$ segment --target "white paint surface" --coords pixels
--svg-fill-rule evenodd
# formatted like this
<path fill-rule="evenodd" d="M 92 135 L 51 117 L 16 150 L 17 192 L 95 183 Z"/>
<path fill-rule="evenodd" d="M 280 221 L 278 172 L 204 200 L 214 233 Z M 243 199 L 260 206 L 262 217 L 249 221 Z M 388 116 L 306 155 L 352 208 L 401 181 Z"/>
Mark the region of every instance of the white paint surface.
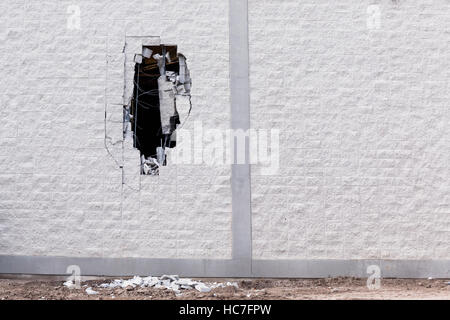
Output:
<path fill-rule="evenodd" d="M 260 259 L 450 259 L 450 169 L 449 56 L 450 5 L 448 1 L 379 1 L 379 21 L 368 25 L 367 8 L 373 1 L 269 1 L 249 0 L 250 95 L 251 127 L 264 129 L 279 128 L 281 136 L 280 172 L 274 176 L 259 176 L 256 165 L 252 173 L 253 258 Z M 196 258 L 227 259 L 231 257 L 231 198 L 229 166 L 173 165 L 163 168 L 159 177 L 139 176 L 139 155 L 128 140 L 122 145 L 122 103 L 132 89 L 133 58 L 144 42 L 129 36 L 161 36 L 161 43 L 178 45 L 178 50 L 187 57 L 193 81 L 192 94 L 193 112 L 184 127 L 188 129 L 196 121 L 202 121 L 204 127 L 226 129 L 230 127 L 228 1 L 135 1 L 125 0 L 75 1 L 80 7 L 80 28 L 67 28 L 68 8 L 73 2 L 12 0 L 0 3 L 0 111 L 2 122 L 0 131 L 0 255 L 105 257 Z M 107 118 L 106 129 L 107 143 L 111 156 L 105 151 L 105 103 Z M 125 186 L 122 191 L 122 171 L 116 162 L 123 164 Z"/>
<path fill-rule="evenodd" d="M 178 50 L 187 57 L 193 81 L 192 102 L 195 108 L 184 128 L 190 128 L 194 121 L 202 121 L 205 127 L 225 129 L 229 127 L 228 16 L 228 1 L 139 1 L 121 0 L 87 1 L 27 1 L 14 0 L 0 2 L 0 94 L 2 123 L 0 132 L 0 254 L 23 255 L 110 257 L 199 258 L 231 258 L 231 195 L 229 166 L 211 167 L 204 165 L 169 166 L 162 169 L 159 177 L 139 176 L 139 153 L 132 148 L 131 139 L 126 140 L 122 149 L 122 110 L 125 77 L 128 96 L 132 86 L 135 53 L 141 53 L 143 44 L 151 44 L 152 38 L 132 38 L 136 36 L 161 36 L 161 43 L 178 45 Z M 79 5 L 80 29 L 66 28 L 67 20 L 73 13 L 66 13 L 69 5 Z M 105 151 L 105 102 L 107 118 L 106 128 L 107 144 L 112 157 Z M 123 162 L 125 184 L 122 197 L 122 171 L 118 166 Z M 128 40 L 124 55 L 125 35 Z"/>
<path fill-rule="evenodd" d="M 450 5 L 448 1 L 336 1 L 267 1 L 249 0 L 251 114 L 251 125 L 255 128 L 280 127 L 280 170 L 278 176 L 260 176 L 256 165 L 252 170 L 253 254 L 254 259 L 448 259 L 450 255 L 450 108 L 449 74 Z M 379 28 L 368 28 L 367 6 L 379 4 Z"/>

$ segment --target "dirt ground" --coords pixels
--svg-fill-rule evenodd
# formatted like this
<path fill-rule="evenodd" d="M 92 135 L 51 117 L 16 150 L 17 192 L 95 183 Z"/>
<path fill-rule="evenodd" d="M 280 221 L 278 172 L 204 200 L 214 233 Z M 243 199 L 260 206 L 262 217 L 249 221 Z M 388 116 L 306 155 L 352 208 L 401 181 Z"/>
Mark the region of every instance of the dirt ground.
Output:
<path fill-rule="evenodd" d="M 204 300 L 217 299 L 223 300 L 232 299 L 254 300 L 269 299 L 402 299 L 443 299 L 450 300 L 450 289 L 449 280 L 439 279 L 382 279 L 380 290 L 369 290 L 366 285 L 366 279 L 350 278 L 302 279 L 200 279 L 205 282 L 218 282 L 235 281 L 240 285 L 238 289 L 234 287 L 217 288 L 207 293 L 201 293 L 195 290 L 183 291 L 182 295 L 176 296 L 171 290 L 150 288 L 129 288 L 104 289 L 96 286 L 101 283 L 113 280 L 104 278 L 83 281 L 80 289 L 69 289 L 63 286 L 64 279 L 31 277 L 31 278 L 0 279 L 0 300 L 27 299 L 57 300 L 64 299 L 91 299 L 95 300 L 128 299 L 187 299 Z M 89 295 L 84 291 L 88 286 L 100 293 L 96 295 Z"/>

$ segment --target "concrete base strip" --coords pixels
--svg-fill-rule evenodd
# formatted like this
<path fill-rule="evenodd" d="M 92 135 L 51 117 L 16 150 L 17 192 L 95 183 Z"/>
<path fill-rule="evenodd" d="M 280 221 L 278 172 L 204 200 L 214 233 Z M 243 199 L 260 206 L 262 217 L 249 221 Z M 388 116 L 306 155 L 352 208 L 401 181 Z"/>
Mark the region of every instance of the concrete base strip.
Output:
<path fill-rule="evenodd" d="M 368 277 L 367 266 L 376 265 L 380 267 L 382 277 L 405 278 L 450 278 L 450 260 L 314 260 L 252 260 L 253 269 L 252 273 L 245 272 L 248 261 L 244 260 L 176 259 L 130 258 L 93 258 L 38 256 L 8 256 L 2 255 L 0 259 L 0 273 L 11 274 L 31 274 L 62 275 L 66 274 L 67 266 L 76 265 L 80 267 L 81 275 L 116 276 L 146 275 L 159 276 L 165 274 L 176 274 L 186 277 L 263 277 L 282 278 L 289 277 L 308 278 L 333 277 L 339 276 Z"/>
<path fill-rule="evenodd" d="M 346 276 L 366 278 L 372 274 L 367 273 L 369 266 L 374 265 L 379 267 L 381 272 L 381 277 L 391 278 L 426 278 L 430 277 L 437 278 L 450 278 L 450 260 L 379 260 L 375 259 L 351 260 L 317 259 L 319 260 L 254 260 L 252 264 L 253 268 L 252 275 L 256 277 L 287 277 L 312 278 Z"/>
<path fill-rule="evenodd" d="M 0 256 L 0 273 L 41 274 L 52 274 L 57 275 L 66 274 L 67 267 L 71 265 L 76 265 L 80 267 L 81 275 L 113 276 L 140 275 L 151 275 L 176 274 L 182 276 L 213 277 L 231 277 L 241 273 L 241 270 L 245 269 L 243 265 L 237 261 L 228 260 L 190 259 L 167 259 L 145 258 L 94 258 L 72 257 L 32 256 Z"/>

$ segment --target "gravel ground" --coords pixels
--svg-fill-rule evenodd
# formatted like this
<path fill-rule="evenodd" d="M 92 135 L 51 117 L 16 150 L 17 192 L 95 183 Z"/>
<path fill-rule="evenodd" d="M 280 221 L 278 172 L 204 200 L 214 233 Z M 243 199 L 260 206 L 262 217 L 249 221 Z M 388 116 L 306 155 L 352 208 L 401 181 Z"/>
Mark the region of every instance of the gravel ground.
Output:
<path fill-rule="evenodd" d="M 0 300 L 19 299 L 50 299 L 54 300 L 65 299 L 92 299 L 96 300 L 125 299 L 202 299 L 206 300 L 215 299 L 242 299 L 246 300 L 259 299 L 443 299 L 450 300 L 450 289 L 449 280 L 437 279 L 381 279 L 381 289 L 375 290 L 369 290 L 366 286 L 366 279 L 350 278 L 300 279 L 199 279 L 205 282 L 221 282 L 234 281 L 238 283 L 239 288 L 231 287 L 217 288 L 207 293 L 202 293 L 195 290 L 183 291 L 182 295 L 176 296 L 173 291 L 162 289 L 133 287 L 110 289 L 96 287 L 101 283 L 110 282 L 112 278 L 99 278 L 83 281 L 81 289 L 69 289 L 63 286 L 64 279 L 48 277 L 44 278 L 35 276 L 30 278 L 0 279 Z M 100 293 L 96 295 L 89 295 L 84 291 L 89 287 Z"/>

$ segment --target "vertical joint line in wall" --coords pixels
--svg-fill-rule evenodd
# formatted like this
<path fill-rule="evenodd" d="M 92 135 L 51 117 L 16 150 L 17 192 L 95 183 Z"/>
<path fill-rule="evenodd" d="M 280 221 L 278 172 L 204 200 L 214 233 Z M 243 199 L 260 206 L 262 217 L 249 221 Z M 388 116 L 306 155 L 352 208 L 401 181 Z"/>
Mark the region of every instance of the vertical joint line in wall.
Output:
<path fill-rule="evenodd" d="M 245 131 L 250 129 L 249 83 L 249 58 L 248 27 L 248 9 L 247 0 L 229 0 L 229 44 L 230 66 L 230 90 L 231 112 L 231 129 L 236 130 L 240 129 Z M 251 275 L 252 263 L 251 197 L 250 182 L 250 164 L 247 162 L 244 164 L 234 164 L 233 160 L 231 185 L 232 191 L 232 257 L 240 266 L 242 274 Z M 246 142 L 245 154 L 246 162 L 249 161 L 249 146 Z"/>
<path fill-rule="evenodd" d="M 250 276 L 253 272 L 253 249 L 252 226 L 252 217 L 251 188 L 251 174 L 250 151 L 250 144 L 251 142 L 249 137 L 249 144 L 246 143 L 246 158 L 248 162 L 248 194 L 249 199 L 248 203 L 249 235 L 250 240 L 249 245 L 249 262 Z M 245 33 L 246 51 L 245 56 L 247 64 L 246 67 L 247 77 L 246 81 L 247 87 L 246 97 L 247 107 L 247 117 L 248 125 L 247 129 L 250 129 L 250 82 L 249 75 L 250 71 L 249 58 L 249 35 L 248 12 L 248 0 L 245 0 L 245 7 L 247 7 L 243 11 L 245 15 Z"/>
<path fill-rule="evenodd" d="M 249 145 L 246 144 L 247 152 L 247 158 L 249 169 L 248 175 L 249 191 L 249 223 L 250 245 L 249 243 L 250 249 L 250 255 L 249 259 L 250 267 L 250 275 L 254 274 L 253 273 L 253 241 L 252 218 L 252 201 L 251 174 L 250 151 L 250 138 L 249 141 Z M 247 64 L 247 92 L 248 116 L 248 124 L 249 122 L 248 130 L 251 126 L 250 111 L 250 76 L 249 78 L 250 70 L 250 63 L 249 58 L 250 60 L 249 49 L 249 33 L 248 4 L 248 0 L 246 0 L 246 8 L 245 12 L 246 24 L 246 36 L 247 50 L 246 54 Z"/>
<path fill-rule="evenodd" d="M 122 142 L 122 157 L 121 180 L 121 199 L 120 222 L 120 233 L 122 233 L 123 227 L 123 211 L 124 189 L 125 179 L 124 164 L 125 160 L 124 153 L 125 137 L 123 133 L 121 134 L 123 135 Z M 123 104 L 122 108 L 126 107 L 127 106 L 126 97 L 126 51 L 127 41 L 126 36 L 125 34 L 124 38 L 123 57 L 124 55 L 123 64 L 123 74 L 124 78 L 123 85 L 123 99 L 122 104 Z M 120 241 L 120 249 L 122 252 L 122 236 L 121 234 Z M 125 122 L 123 125 L 127 125 Z M 121 132 L 124 132 L 123 128 Z"/>
<path fill-rule="evenodd" d="M 114 162 L 121 171 L 121 179 L 122 181 L 120 194 L 121 192 L 120 209 L 121 219 L 122 221 L 123 207 L 123 170 L 124 156 L 123 152 L 124 144 L 123 135 L 121 141 L 120 139 L 122 150 L 122 158 L 119 162 L 111 152 L 108 147 L 107 141 L 112 139 L 108 136 L 107 129 L 108 99 L 109 72 L 109 34 L 106 39 L 105 46 L 105 61 L 106 65 L 105 68 L 104 91 L 104 146 L 106 151 L 108 155 Z M 118 142 L 114 142 L 113 145 L 114 145 Z"/>

